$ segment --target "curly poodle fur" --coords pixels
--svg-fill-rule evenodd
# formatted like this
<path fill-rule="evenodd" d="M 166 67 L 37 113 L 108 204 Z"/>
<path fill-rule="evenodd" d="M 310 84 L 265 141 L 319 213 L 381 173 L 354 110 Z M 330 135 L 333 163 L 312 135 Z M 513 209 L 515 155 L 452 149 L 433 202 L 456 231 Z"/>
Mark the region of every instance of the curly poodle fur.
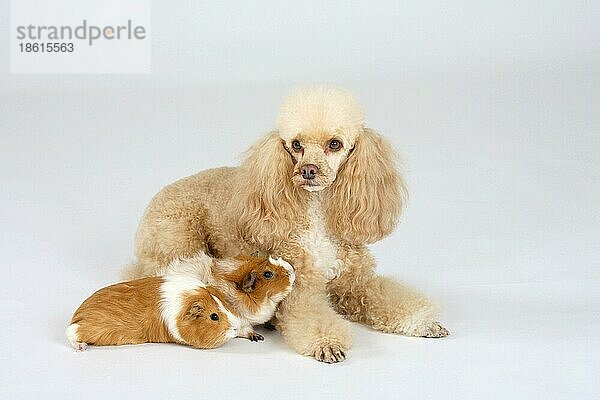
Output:
<path fill-rule="evenodd" d="M 441 337 L 449 334 L 437 321 L 437 308 L 419 293 L 374 273 L 375 263 L 366 246 L 390 234 L 397 222 L 407 198 L 405 182 L 396 165 L 391 145 L 375 131 L 364 126 L 362 108 L 348 91 L 326 87 L 307 87 L 291 92 L 281 107 L 276 130 L 268 134 L 251 147 L 240 167 L 211 169 L 180 180 L 164 188 L 153 198 L 142 219 L 136 237 L 136 253 L 138 260 L 127 272 L 129 279 L 152 275 L 176 258 L 192 256 L 201 250 L 217 258 L 256 253 L 282 256 L 295 266 L 297 273 L 296 283 L 292 292 L 280 305 L 276 314 L 277 326 L 287 343 L 297 352 L 330 363 L 344 360 L 352 339 L 347 320 L 358 321 L 381 331 L 412 336 Z"/>

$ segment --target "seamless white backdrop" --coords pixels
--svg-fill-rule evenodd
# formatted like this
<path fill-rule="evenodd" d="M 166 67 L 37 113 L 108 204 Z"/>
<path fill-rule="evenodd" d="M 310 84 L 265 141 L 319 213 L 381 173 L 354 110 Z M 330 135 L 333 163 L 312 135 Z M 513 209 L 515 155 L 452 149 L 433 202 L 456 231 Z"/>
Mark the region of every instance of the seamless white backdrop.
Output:
<path fill-rule="evenodd" d="M 188 398 L 224 396 L 303 398 L 586 398 L 598 398 L 600 305 L 600 212 L 600 50 L 599 5 L 592 2 L 388 2 L 262 2 L 258 4 L 231 2 L 152 2 L 152 73 L 147 75 L 10 75 L 8 0 L 0 4 L 0 58 L 0 266 L 0 314 L 5 322 L 0 330 L 0 395 L 4 398 L 102 398 L 107 397 Z M 453 335 L 440 341 L 382 335 L 356 325 L 356 342 L 344 364 L 329 366 L 295 355 L 276 333 L 265 333 L 265 344 L 236 340 L 215 351 L 198 351 L 180 346 L 158 345 L 95 349 L 79 355 L 71 352 L 62 333 L 73 310 L 93 291 L 118 279 L 121 266 L 132 259 L 132 241 L 138 220 L 151 196 L 164 185 L 202 169 L 238 163 L 240 154 L 273 125 L 279 101 L 292 85 L 330 83 L 352 89 L 364 105 L 368 125 L 389 137 L 404 158 L 412 197 L 396 233 L 372 247 L 381 271 L 426 291 L 443 305 L 442 319 Z"/>

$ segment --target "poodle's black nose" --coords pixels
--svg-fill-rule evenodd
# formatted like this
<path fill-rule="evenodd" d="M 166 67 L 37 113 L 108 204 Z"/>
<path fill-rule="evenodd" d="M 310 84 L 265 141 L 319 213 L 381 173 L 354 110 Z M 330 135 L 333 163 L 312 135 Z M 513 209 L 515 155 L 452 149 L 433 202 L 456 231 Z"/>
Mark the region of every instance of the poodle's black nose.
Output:
<path fill-rule="evenodd" d="M 308 165 L 303 165 L 301 168 L 301 174 L 304 179 L 311 180 L 315 178 L 318 171 L 318 167 L 316 165 L 310 164 L 306 164 Z"/>

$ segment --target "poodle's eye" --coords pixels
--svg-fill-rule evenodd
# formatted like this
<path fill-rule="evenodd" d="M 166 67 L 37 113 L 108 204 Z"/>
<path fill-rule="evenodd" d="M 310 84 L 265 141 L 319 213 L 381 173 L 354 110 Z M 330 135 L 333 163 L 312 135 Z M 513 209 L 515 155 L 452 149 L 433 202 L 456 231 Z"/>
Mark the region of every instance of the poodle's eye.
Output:
<path fill-rule="evenodd" d="M 342 147 L 342 143 L 339 141 L 334 139 L 329 142 L 329 149 L 333 151 L 337 151 L 341 149 Z"/>
<path fill-rule="evenodd" d="M 210 315 L 210 319 L 213 321 L 218 321 L 219 319 L 219 317 L 217 313 L 213 313 Z"/>
<path fill-rule="evenodd" d="M 298 140 L 294 140 L 292 143 L 292 147 L 294 151 L 298 152 L 302 150 L 302 146 Z"/>
<path fill-rule="evenodd" d="M 269 271 L 265 271 L 263 274 L 264 278 L 268 280 L 272 279 L 274 274 L 272 273 L 274 272 Z"/>

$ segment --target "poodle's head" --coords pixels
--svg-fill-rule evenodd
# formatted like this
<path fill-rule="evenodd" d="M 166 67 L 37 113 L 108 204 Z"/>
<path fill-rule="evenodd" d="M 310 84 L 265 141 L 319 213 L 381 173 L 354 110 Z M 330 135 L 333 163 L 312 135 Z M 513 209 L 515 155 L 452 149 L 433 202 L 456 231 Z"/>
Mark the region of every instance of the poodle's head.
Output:
<path fill-rule="evenodd" d="M 308 87 L 295 90 L 285 100 L 280 110 L 278 120 L 278 131 L 284 147 L 291 156 L 294 163 L 292 178 L 293 184 L 309 191 L 318 191 L 330 186 L 335 180 L 341 166 L 353 150 L 357 139 L 363 131 L 363 112 L 359 104 L 352 94 L 344 90 L 327 87 Z"/>
<path fill-rule="evenodd" d="M 243 175 L 238 187 L 240 200 L 235 203 L 232 213 L 236 218 L 241 235 L 247 240 L 258 244 L 265 250 L 294 236 L 298 224 L 308 213 L 309 198 L 318 192 L 329 232 L 344 241 L 355 244 L 371 243 L 389 234 L 396 224 L 407 195 L 403 179 L 396 167 L 392 147 L 384 138 L 373 130 L 364 126 L 362 110 L 355 98 L 347 91 L 326 87 L 309 87 L 293 91 L 284 102 L 279 113 L 276 131 L 269 133 L 250 149 L 242 167 Z"/>

